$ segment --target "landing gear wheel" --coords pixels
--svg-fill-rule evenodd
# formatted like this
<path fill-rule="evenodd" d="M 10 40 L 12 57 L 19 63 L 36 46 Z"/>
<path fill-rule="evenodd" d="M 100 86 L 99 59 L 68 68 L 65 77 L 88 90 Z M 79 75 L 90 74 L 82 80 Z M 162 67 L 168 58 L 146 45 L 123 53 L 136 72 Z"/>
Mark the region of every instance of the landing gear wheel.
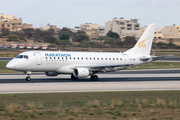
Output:
<path fill-rule="evenodd" d="M 78 80 L 78 77 L 75 77 L 72 73 L 71 78 L 73 80 Z"/>
<path fill-rule="evenodd" d="M 91 79 L 90 77 L 91 81 L 98 81 L 98 76 L 96 75 L 91 75 Z"/>
<path fill-rule="evenodd" d="M 32 79 L 30 77 L 26 77 L 26 81 L 30 81 Z"/>
<path fill-rule="evenodd" d="M 25 71 L 27 72 L 23 72 L 27 75 L 26 80 L 26 81 L 30 81 L 31 80 L 30 75 L 32 72 L 30 71 Z"/>

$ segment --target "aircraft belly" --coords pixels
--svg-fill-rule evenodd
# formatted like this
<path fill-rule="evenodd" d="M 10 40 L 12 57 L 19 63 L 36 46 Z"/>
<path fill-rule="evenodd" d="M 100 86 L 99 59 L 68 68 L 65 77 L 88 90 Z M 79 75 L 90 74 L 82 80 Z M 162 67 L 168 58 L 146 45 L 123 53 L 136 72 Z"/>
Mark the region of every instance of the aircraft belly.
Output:
<path fill-rule="evenodd" d="M 60 73 L 67 73 L 65 74 L 69 73 L 69 74 L 73 73 L 73 70 L 75 69 L 71 69 L 71 65 L 67 65 L 62 67 L 61 67 L 56 70 L 55 71 L 55 72 Z"/>

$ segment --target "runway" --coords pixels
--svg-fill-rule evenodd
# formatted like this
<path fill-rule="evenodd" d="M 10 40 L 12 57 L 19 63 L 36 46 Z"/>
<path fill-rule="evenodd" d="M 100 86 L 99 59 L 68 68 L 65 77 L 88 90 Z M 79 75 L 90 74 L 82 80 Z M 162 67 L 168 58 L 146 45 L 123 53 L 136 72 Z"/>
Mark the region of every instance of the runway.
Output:
<path fill-rule="evenodd" d="M 92 81 L 91 82 L 89 78 L 84 78 L 77 80 L 72 80 L 70 79 L 70 75 L 60 75 L 56 77 L 48 77 L 44 75 L 41 73 L 36 73 L 31 76 L 32 80 L 28 82 L 26 81 L 25 80 L 25 75 L 20 73 L 16 74 L 0 74 L 0 93 L 41 93 L 62 92 L 86 92 L 113 91 L 141 91 L 162 90 L 180 90 L 180 69 L 172 69 L 164 70 L 160 69 L 158 70 L 125 70 L 117 72 L 105 74 L 98 74 L 99 78 L 99 81 Z"/>

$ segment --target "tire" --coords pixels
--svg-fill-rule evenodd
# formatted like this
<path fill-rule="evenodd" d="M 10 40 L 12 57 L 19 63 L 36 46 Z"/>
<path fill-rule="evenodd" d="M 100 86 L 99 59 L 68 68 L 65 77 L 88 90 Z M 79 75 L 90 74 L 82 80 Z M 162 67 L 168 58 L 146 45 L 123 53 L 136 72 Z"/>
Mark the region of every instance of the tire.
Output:
<path fill-rule="evenodd" d="M 30 77 L 26 77 L 26 81 L 30 81 L 32 79 Z"/>
<path fill-rule="evenodd" d="M 96 75 L 92 75 L 90 79 L 92 80 L 90 81 L 98 81 L 98 76 Z"/>
<path fill-rule="evenodd" d="M 98 76 L 96 75 L 93 76 L 94 81 L 98 81 Z"/>
<path fill-rule="evenodd" d="M 71 78 L 73 80 L 78 80 L 78 77 L 75 77 L 72 73 Z"/>

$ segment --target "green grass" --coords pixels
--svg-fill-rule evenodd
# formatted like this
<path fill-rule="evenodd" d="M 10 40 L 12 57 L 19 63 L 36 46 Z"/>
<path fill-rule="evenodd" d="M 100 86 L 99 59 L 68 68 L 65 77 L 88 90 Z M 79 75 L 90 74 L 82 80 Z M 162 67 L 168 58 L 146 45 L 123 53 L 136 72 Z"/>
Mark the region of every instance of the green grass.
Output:
<path fill-rule="evenodd" d="M 153 62 L 151 63 L 150 63 L 134 67 L 131 68 L 133 69 L 158 69 L 173 68 L 180 68 L 180 62 Z M 0 61 L 0 73 L 15 73 L 19 71 L 16 71 L 10 70 L 6 68 L 6 63 L 7 65 L 8 61 Z"/>
<path fill-rule="evenodd" d="M 75 120 L 90 120 L 94 119 L 103 120 L 119 119 L 126 120 L 133 120 L 134 118 L 143 120 L 148 120 L 155 119 L 160 120 L 169 119 L 178 120 L 180 112 L 180 91 L 143 91 L 145 92 L 139 91 L 132 92 L 100 92 L 78 93 L 49 93 L 27 94 L 0 94 L 0 119 L 5 120 L 2 118 L 11 119 L 16 119 L 20 120 L 27 119 L 39 120 L 43 119 L 46 120 L 51 119 L 60 120 L 58 119 L 68 120 L 73 118 Z M 99 107 L 88 106 L 88 103 L 93 101 L 99 101 Z M 112 98 L 114 98 L 114 107 L 111 106 L 112 102 Z M 39 108 L 38 105 L 43 104 L 43 107 Z M 119 105 L 118 103 L 120 100 L 123 104 Z M 59 104 L 61 101 L 62 105 L 60 107 Z"/>
<path fill-rule="evenodd" d="M 131 68 L 133 69 L 158 69 L 173 68 L 180 68 L 180 62 L 152 62 L 150 63 L 149 63 L 142 65 Z"/>

